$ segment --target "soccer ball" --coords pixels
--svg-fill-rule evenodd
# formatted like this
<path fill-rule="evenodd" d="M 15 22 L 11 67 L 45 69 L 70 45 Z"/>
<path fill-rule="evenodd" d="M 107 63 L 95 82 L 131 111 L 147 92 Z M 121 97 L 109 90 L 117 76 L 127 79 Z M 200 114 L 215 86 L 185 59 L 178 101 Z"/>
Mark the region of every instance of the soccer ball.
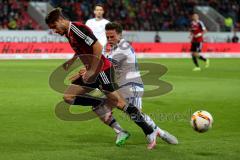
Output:
<path fill-rule="evenodd" d="M 191 122 L 190 120 L 191 125 L 195 131 L 202 133 L 205 132 L 212 127 L 213 119 L 210 113 L 209 112 L 200 110 L 201 111 L 198 111 L 194 112 L 192 116 L 191 117 Z"/>

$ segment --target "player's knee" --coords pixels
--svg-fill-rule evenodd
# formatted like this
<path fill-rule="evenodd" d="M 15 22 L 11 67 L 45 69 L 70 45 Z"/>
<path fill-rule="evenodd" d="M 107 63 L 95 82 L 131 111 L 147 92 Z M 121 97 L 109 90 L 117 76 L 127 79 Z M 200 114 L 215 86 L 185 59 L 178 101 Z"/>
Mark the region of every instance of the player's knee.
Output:
<path fill-rule="evenodd" d="M 74 97 L 73 96 L 65 95 L 64 94 L 63 98 L 66 103 L 71 104 L 73 103 L 74 99 Z"/>
<path fill-rule="evenodd" d="M 199 56 L 198 55 L 195 51 L 192 55 L 195 57 Z"/>
<path fill-rule="evenodd" d="M 126 105 L 126 103 L 123 99 L 119 98 L 121 99 L 115 99 L 110 102 L 114 105 L 113 106 L 119 107 L 117 108 L 121 107 L 120 108 Z"/>
<path fill-rule="evenodd" d="M 123 100 L 119 100 L 117 104 L 117 106 L 121 108 L 125 106 L 126 104 L 127 103 Z"/>
<path fill-rule="evenodd" d="M 106 124 L 109 124 L 111 121 L 112 116 L 112 112 L 111 109 L 109 109 L 104 106 L 102 107 L 94 108 L 93 110 L 98 116 L 101 120 L 103 122 Z"/>
<path fill-rule="evenodd" d="M 105 124 L 109 124 L 111 121 L 112 116 L 112 112 L 108 112 L 101 118 L 102 120 Z"/>

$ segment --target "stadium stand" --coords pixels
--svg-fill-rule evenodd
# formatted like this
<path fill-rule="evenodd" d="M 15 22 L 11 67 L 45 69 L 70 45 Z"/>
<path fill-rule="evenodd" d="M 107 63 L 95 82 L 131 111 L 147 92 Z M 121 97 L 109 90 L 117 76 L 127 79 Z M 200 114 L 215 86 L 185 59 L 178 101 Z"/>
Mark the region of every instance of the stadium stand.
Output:
<path fill-rule="evenodd" d="M 117 1 L 111 0 L 78 0 L 64 1 L 52 0 L 52 4 L 63 8 L 66 15 L 72 20 L 85 21 L 93 16 L 92 11 L 93 5 L 97 3 L 103 3 L 106 11 L 105 17 L 112 21 L 117 21 L 123 24 L 123 25 L 126 30 L 163 31 L 187 31 L 190 20 L 190 16 L 194 9 L 195 5 L 205 5 L 213 7 L 215 9 L 225 17 L 231 17 L 233 21 L 234 28 L 240 29 L 240 1 L 236 0 L 160 0 L 121 0 Z M 12 0 L 0 0 L 0 10 L 4 11 L 0 13 L 0 28 L 3 29 L 42 29 L 31 17 L 27 12 L 28 2 L 23 0 L 18 1 Z M 48 2 L 49 1 L 43 0 L 38 1 Z"/>
<path fill-rule="evenodd" d="M 18 1 L 12 0 L 0 0 L 0 11 L 1 9 L 0 16 L 0 29 L 19 30 L 26 30 L 37 29 L 41 29 L 37 22 L 33 20 L 29 14 L 27 13 L 28 3 L 27 1 L 22 0 Z"/>

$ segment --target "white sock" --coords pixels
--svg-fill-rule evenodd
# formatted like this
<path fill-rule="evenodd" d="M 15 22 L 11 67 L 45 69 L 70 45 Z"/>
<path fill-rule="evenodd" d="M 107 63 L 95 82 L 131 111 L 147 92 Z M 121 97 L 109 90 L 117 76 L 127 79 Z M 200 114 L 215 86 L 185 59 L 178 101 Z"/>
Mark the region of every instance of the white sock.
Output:
<path fill-rule="evenodd" d="M 113 119 L 112 121 L 113 123 L 111 125 L 111 122 L 109 126 L 112 127 L 112 128 L 115 132 L 117 134 L 123 131 L 123 130 L 119 123 L 115 121 L 117 120 Z M 113 121 L 114 121 L 115 122 L 113 122 Z"/>
<path fill-rule="evenodd" d="M 155 123 L 148 115 L 144 114 L 144 117 L 146 121 L 146 123 L 154 129 L 157 127 Z"/>
<path fill-rule="evenodd" d="M 159 129 L 160 133 L 160 137 L 162 137 L 164 134 L 164 130 L 163 130 L 155 124 L 155 123 L 149 116 L 145 114 L 144 116 L 147 123 L 149 125 L 154 129 L 160 128 Z"/>

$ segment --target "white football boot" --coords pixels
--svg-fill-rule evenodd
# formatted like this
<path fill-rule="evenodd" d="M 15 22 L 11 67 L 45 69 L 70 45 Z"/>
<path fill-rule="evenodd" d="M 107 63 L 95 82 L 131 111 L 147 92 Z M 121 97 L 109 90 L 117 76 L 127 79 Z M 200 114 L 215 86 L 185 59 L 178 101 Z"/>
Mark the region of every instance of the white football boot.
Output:
<path fill-rule="evenodd" d="M 158 127 L 155 129 L 157 133 L 157 136 L 161 138 L 161 139 L 169 144 L 174 144 L 174 145 L 178 144 L 178 139 L 174 136 L 168 132 L 164 130 L 162 130 Z"/>

